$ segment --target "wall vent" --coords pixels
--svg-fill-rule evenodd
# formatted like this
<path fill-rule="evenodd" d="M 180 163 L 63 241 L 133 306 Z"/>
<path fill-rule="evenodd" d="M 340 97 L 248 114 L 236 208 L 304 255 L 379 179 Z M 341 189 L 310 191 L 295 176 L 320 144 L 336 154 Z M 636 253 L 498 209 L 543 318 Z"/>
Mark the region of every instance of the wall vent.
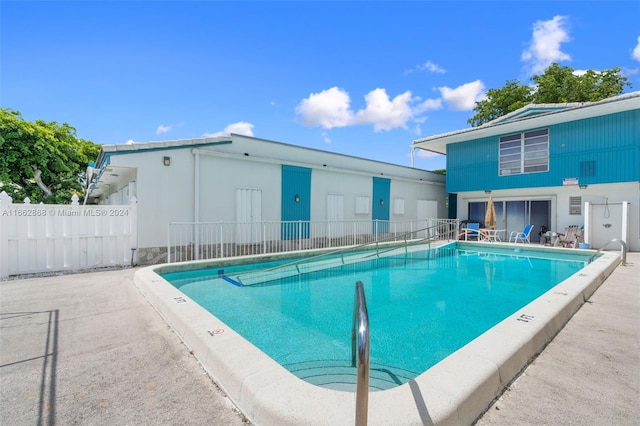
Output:
<path fill-rule="evenodd" d="M 586 161 L 580 162 L 580 177 L 595 177 L 596 175 L 596 161 L 592 160 L 593 161 Z"/>
<path fill-rule="evenodd" d="M 582 197 L 580 196 L 571 196 L 573 197 L 569 197 L 569 214 L 572 215 L 581 215 L 582 213 Z"/>

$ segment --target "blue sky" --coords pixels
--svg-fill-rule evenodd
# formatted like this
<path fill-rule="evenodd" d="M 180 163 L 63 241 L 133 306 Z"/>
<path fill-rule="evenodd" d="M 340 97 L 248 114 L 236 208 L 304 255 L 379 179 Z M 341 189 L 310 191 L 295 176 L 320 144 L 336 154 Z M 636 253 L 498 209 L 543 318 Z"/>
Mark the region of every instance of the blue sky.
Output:
<path fill-rule="evenodd" d="M 640 90 L 640 1 L 525 1 L 297 2 L 141 1 L 137 2 L 57 1 L 0 1 L 0 106 L 20 111 L 25 119 L 66 122 L 75 127 L 79 137 L 101 144 L 138 143 L 234 133 L 409 166 L 412 140 L 466 127 L 475 103 L 488 89 L 503 87 L 508 79 L 530 83 L 529 76 L 541 73 L 552 61 L 580 70 L 621 68 L 633 86 L 625 91 Z M 444 167 L 444 158 L 421 155 L 415 157 L 415 167 L 431 170 Z"/>

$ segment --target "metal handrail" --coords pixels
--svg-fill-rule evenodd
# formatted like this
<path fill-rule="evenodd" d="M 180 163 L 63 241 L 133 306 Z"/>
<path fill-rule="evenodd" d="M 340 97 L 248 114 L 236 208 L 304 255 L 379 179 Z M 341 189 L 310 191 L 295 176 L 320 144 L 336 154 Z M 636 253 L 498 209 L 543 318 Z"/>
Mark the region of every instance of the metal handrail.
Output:
<path fill-rule="evenodd" d="M 602 247 L 595 252 L 589 259 L 588 263 L 591 263 L 595 257 L 607 247 L 610 243 L 619 242 L 620 242 L 621 246 L 622 256 L 622 265 L 624 266 L 626 265 L 626 261 L 627 245 L 625 241 L 617 238 L 614 238 L 608 242 Z"/>
<path fill-rule="evenodd" d="M 368 405 L 369 380 L 370 350 L 370 338 L 368 314 L 362 281 L 358 281 L 356 285 L 354 307 L 354 312 L 352 326 L 352 366 L 357 367 L 356 388 L 356 409 L 355 422 L 356 426 L 364 426 L 367 424 Z"/>
<path fill-rule="evenodd" d="M 396 241 L 404 237 L 405 247 L 409 244 L 407 236 L 427 231 L 427 237 L 418 240 L 412 241 L 412 244 L 416 245 L 425 241 L 429 241 L 429 250 L 431 247 L 430 243 L 433 238 L 430 231 L 439 227 L 441 225 L 434 225 L 425 228 L 390 237 L 345 248 L 340 248 L 308 257 L 269 268 L 263 270 L 263 272 L 271 272 L 276 270 L 293 266 L 297 267 L 301 264 L 316 261 L 320 258 L 336 255 L 341 255 L 344 262 L 344 254 L 351 251 L 357 251 L 367 246 L 375 245 L 376 249 L 376 256 L 380 254 L 379 243 Z M 391 247 L 381 253 L 398 248 L 396 247 Z M 457 228 L 455 231 L 449 231 L 453 236 L 457 232 Z"/>

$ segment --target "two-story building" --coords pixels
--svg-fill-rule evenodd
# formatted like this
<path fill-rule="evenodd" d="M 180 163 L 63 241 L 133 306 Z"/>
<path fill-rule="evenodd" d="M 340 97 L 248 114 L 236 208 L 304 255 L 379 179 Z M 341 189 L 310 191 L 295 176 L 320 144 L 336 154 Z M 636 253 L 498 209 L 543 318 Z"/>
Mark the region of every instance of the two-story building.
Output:
<path fill-rule="evenodd" d="M 484 221 L 486 204 L 490 195 L 495 203 L 498 221 L 495 228 L 504 229 L 507 238 L 511 231 L 521 231 L 527 223 L 535 224 L 531 241 L 539 241 L 539 233 L 543 226 L 551 231 L 560 232 L 573 225 L 584 227 L 584 240 L 593 248 L 601 248 L 614 239 L 624 240 L 630 250 L 640 251 L 640 92 L 632 92 L 596 102 L 559 104 L 532 104 L 480 126 L 433 136 L 413 141 L 412 147 L 447 155 L 446 189 L 449 194 L 449 216 L 480 222 Z"/>

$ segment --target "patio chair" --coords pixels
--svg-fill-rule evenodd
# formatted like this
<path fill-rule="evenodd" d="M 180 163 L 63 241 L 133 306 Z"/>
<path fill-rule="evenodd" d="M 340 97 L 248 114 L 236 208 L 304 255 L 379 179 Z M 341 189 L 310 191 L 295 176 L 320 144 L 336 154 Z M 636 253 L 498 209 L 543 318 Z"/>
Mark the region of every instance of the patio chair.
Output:
<path fill-rule="evenodd" d="M 530 236 L 531 232 L 534 227 L 533 223 L 528 225 L 527 224 L 522 232 L 512 231 L 509 238 L 509 242 L 513 242 L 517 243 L 519 241 L 525 243 L 525 242 L 530 243 Z"/>
<path fill-rule="evenodd" d="M 579 226 L 575 225 L 576 226 L 570 226 L 564 229 L 566 230 L 565 234 L 559 234 L 559 238 L 556 240 L 556 244 L 566 248 L 575 248 L 578 246 L 579 240 L 581 236 L 581 230 Z"/>
<path fill-rule="evenodd" d="M 480 225 L 481 224 L 477 223 L 470 222 L 466 224 L 466 228 L 463 228 L 461 233 L 460 235 L 461 239 L 468 240 L 478 240 L 479 238 L 480 233 L 479 228 L 480 230 Z"/>

